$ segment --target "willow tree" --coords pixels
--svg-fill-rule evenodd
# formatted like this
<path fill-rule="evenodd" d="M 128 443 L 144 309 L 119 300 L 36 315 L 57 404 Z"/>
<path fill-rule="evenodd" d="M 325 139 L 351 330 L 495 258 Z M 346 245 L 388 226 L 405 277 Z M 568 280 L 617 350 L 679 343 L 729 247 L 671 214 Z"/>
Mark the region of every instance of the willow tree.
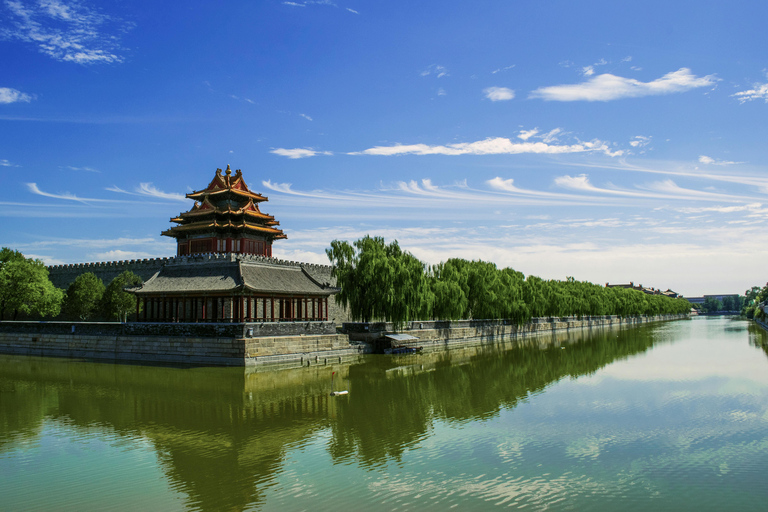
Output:
<path fill-rule="evenodd" d="M 336 302 L 344 305 L 348 309 L 353 320 L 368 322 L 375 320 L 392 321 L 398 329 L 406 322 L 429 316 L 434 296 L 428 282 L 424 264 L 408 252 L 402 251 L 396 240 L 387 245 L 382 237 L 365 236 L 351 244 L 345 241 L 334 240 L 326 253 L 333 267 L 333 273 L 341 290 L 336 296 Z"/>

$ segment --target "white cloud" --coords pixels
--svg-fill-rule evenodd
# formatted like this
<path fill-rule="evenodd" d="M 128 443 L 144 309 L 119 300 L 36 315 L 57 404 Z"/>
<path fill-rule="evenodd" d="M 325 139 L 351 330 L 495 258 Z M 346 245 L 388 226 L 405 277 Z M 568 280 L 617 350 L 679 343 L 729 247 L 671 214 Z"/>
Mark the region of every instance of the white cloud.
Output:
<path fill-rule="evenodd" d="M 0 159 L 0 167 L 21 167 L 18 165 L 14 164 L 8 160 L 6 159 Z"/>
<path fill-rule="evenodd" d="M 112 250 L 104 252 L 96 253 L 92 256 L 97 260 L 102 261 L 118 261 L 136 259 L 147 259 L 156 257 L 158 255 L 145 252 L 119 250 Z"/>
<path fill-rule="evenodd" d="M 434 75 L 438 78 L 441 78 L 446 76 L 450 76 L 447 70 L 444 66 L 433 64 L 420 73 L 422 77 L 423 76 L 427 76 Z"/>
<path fill-rule="evenodd" d="M 605 142 L 598 140 L 567 145 L 556 145 L 545 142 L 514 142 L 507 138 L 497 137 L 469 143 L 461 143 L 433 146 L 422 144 L 383 146 L 373 147 L 360 152 L 347 153 L 353 155 L 382 155 L 386 156 L 411 154 L 416 155 L 464 155 L 468 154 L 477 155 L 513 154 L 533 153 L 538 154 L 556 154 L 590 152 L 603 153 L 610 156 L 621 156 L 622 151 L 612 151 L 609 145 Z"/>
<path fill-rule="evenodd" d="M 7 104 L 19 102 L 29 102 L 36 97 L 33 95 L 28 94 L 20 91 L 16 89 L 4 87 L 0 87 L 0 104 Z"/>
<path fill-rule="evenodd" d="M 521 130 L 520 134 L 517 137 L 523 140 L 526 141 L 533 136 L 537 135 L 539 133 L 539 129 L 537 128 L 533 128 L 535 129 L 527 130 Z"/>
<path fill-rule="evenodd" d="M 641 148 L 646 146 L 651 142 L 651 137 L 647 136 L 641 136 L 639 135 L 634 137 L 629 143 L 632 147 L 637 148 Z"/>
<path fill-rule="evenodd" d="M 437 95 L 440 96 L 446 96 L 447 94 L 447 93 L 443 88 L 439 88 L 437 92 Z"/>
<path fill-rule="evenodd" d="M 515 95 L 514 90 L 504 87 L 497 87 L 489 87 L 483 90 L 486 98 L 492 101 L 502 101 L 514 99 Z"/>
<path fill-rule="evenodd" d="M 74 0 L 42 0 L 34 3 L 22 0 L 8 0 L 4 3 L 10 16 L 5 17 L 5 28 L 2 32 L 5 38 L 18 40 L 36 46 L 38 51 L 58 61 L 69 62 L 85 65 L 89 64 L 123 62 L 123 57 L 116 52 L 122 51 L 117 34 L 131 28 L 131 24 L 126 23 L 95 11 Z M 106 33 L 107 29 L 113 33 Z"/>
<path fill-rule="evenodd" d="M 90 167 L 86 167 L 66 166 L 61 167 L 64 169 L 75 171 L 83 171 L 97 173 L 102 172 L 98 170 Z"/>
<path fill-rule="evenodd" d="M 295 148 L 291 149 L 283 148 L 277 148 L 270 151 L 270 153 L 276 154 L 282 156 L 288 157 L 290 159 L 298 159 L 312 157 L 318 155 L 332 155 L 333 153 L 329 151 L 321 151 L 315 150 L 311 148 Z"/>
<path fill-rule="evenodd" d="M 346 8 L 346 10 L 354 14 L 359 14 L 359 12 L 355 10 L 350 8 Z"/>
<path fill-rule="evenodd" d="M 313 121 L 313 118 L 308 115 L 301 113 L 300 112 L 299 116 L 304 118 L 305 119 L 309 121 Z"/>
<path fill-rule="evenodd" d="M 592 66 L 587 66 L 582 68 L 582 74 L 585 76 L 590 76 L 594 75 L 594 67 Z"/>
<path fill-rule="evenodd" d="M 513 65 L 508 66 L 501 68 L 499 68 L 491 72 L 491 74 L 496 74 L 502 71 L 505 71 L 511 69 L 515 67 L 514 63 Z"/>
<path fill-rule="evenodd" d="M 80 202 L 97 201 L 99 200 L 80 198 L 75 195 L 68 192 L 57 194 L 48 193 L 40 190 L 36 183 L 26 183 L 28 190 L 34 194 L 42 196 L 47 197 L 58 199 L 70 200 Z"/>
<path fill-rule="evenodd" d="M 144 196 L 162 199 L 168 199 L 178 201 L 183 201 L 187 199 L 183 194 L 175 193 L 168 193 L 161 191 L 155 187 L 150 182 L 140 183 L 140 185 L 135 190 L 135 192 L 130 192 L 115 186 L 106 188 L 106 190 L 123 194 L 139 196 Z"/>
<path fill-rule="evenodd" d="M 751 100 L 761 99 L 768 102 L 768 83 L 764 84 L 755 84 L 753 89 L 738 92 L 730 96 L 737 98 L 740 103 L 744 103 Z"/>
<path fill-rule="evenodd" d="M 717 165 L 724 166 L 738 164 L 743 162 L 728 161 L 722 160 L 715 160 L 715 159 L 705 155 L 700 155 L 698 161 L 701 163 L 707 165 Z"/>
<path fill-rule="evenodd" d="M 136 191 L 141 195 L 164 199 L 169 199 L 183 201 L 187 198 L 184 195 L 176 193 L 169 193 L 163 192 L 158 189 L 154 187 L 152 183 L 140 183 L 139 189 Z"/>
<path fill-rule="evenodd" d="M 634 79 L 621 77 L 611 74 L 602 74 L 580 84 L 559 85 L 539 88 L 531 92 L 528 98 L 536 98 L 551 101 L 608 101 L 620 99 L 684 92 L 695 88 L 713 86 L 719 79 L 712 75 L 701 77 L 694 76 L 688 68 L 682 68 L 677 71 L 669 73 L 660 78 L 650 82 L 644 82 Z"/>

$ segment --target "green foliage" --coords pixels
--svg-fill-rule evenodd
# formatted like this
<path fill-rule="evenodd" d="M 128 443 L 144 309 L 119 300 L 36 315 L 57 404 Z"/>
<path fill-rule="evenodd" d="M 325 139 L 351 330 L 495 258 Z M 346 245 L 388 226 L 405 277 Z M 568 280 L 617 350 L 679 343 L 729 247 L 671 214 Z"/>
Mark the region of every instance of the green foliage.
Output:
<path fill-rule="evenodd" d="M 345 241 L 333 241 L 330 248 L 326 252 L 334 267 L 334 275 L 342 291 L 336 295 L 336 302 L 343 304 L 348 308 L 353 319 L 368 322 L 378 318 L 392 322 L 399 326 L 410 320 L 421 318 L 430 313 L 435 298 L 427 279 L 425 265 L 409 253 L 402 251 L 396 240 L 387 246 L 382 238 L 367 236 L 358 240 L 351 245 Z"/>
<path fill-rule="evenodd" d="M 105 287 L 103 283 L 95 274 L 89 272 L 79 275 L 69 286 L 66 293 L 66 298 L 62 309 L 67 316 L 84 321 L 90 319 L 97 311 L 105 291 Z"/>
<path fill-rule="evenodd" d="M 111 281 L 104 291 L 101 302 L 102 310 L 105 316 L 120 321 L 126 321 L 129 313 L 135 311 L 137 300 L 134 295 L 125 291 L 126 288 L 138 286 L 142 283 L 142 279 L 138 276 L 130 271 L 126 270 Z"/>
<path fill-rule="evenodd" d="M 714 313 L 723 310 L 723 303 L 719 300 L 713 297 L 706 297 L 705 302 L 704 300 L 703 308 L 706 312 L 710 313 Z"/>
<path fill-rule="evenodd" d="M 604 287 L 569 277 L 565 281 L 545 280 L 535 276 L 527 276 L 510 268 L 498 269 L 494 263 L 453 258 L 428 268 L 412 255 L 402 251 L 396 241 L 387 246 L 382 238 L 365 236 L 352 244 L 336 240 L 326 252 L 334 268 L 334 274 L 341 289 L 335 300 L 349 308 L 352 319 L 368 322 L 375 320 L 391 321 L 398 327 L 408 321 L 420 319 L 506 319 L 521 324 L 533 317 L 595 316 L 608 315 L 630 316 L 641 315 L 686 314 L 692 306 L 686 299 L 674 299 L 661 295 L 648 295 L 638 290 Z"/>
<path fill-rule="evenodd" d="M 48 278 L 48 270 L 40 259 L 25 258 L 20 252 L 3 247 L 0 251 L 0 320 L 4 319 L 6 312 L 12 312 L 14 320 L 20 312 L 25 315 L 54 316 L 59 314 L 64 295 L 63 291 L 55 288 Z"/>
<path fill-rule="evenodd" d="M 768 282 L 765 287 L 754 286 L 745 292 L 745 296 L 743 297 L 741 313 L 748 318 L 753 318 L 757 315 L 760 319 L 764 314 L 759 308 L 759 304 L 767 299 L 768 299 Z"/>

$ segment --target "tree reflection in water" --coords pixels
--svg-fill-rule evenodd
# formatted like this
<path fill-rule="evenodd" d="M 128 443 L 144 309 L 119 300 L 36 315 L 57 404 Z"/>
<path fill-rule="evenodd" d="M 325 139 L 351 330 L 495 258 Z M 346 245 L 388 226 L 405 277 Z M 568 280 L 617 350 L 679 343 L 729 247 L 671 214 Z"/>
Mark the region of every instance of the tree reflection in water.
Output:
<path fill-rule="evenodd" d="M 589 374 L 612 362 L 644 351 L 657 342 L 651 325 L 627 330 L 609 330 L 526 340 L 513 344 L 461 349 L 410 356 L 369 356 L 363 363 L 346 366 L 325 366 L 270 372 L 239 368 L 176 368 L 121 365 L 15 356 L 0 356 L 0 455 L 40 436 L 45 423 L 61 422 L 88 433 L 114 433 L 129 440 L 150 441 L 171 487 L 187 496 L 186 508 L 241 510 L 264 502 L 265 490 L 281 470 L 288 451 L 314 439 L 320 432 L 330 432 L 329 452 L 335 464 L 356 461 L 368 468 L 401 458 L 403 452 L 428 437 L 436 419 L 457 422 L 486 419 L 513 407 L 561 379 Z M 329 398 L 331 371 L 350 393 L 347 397 Z"/>

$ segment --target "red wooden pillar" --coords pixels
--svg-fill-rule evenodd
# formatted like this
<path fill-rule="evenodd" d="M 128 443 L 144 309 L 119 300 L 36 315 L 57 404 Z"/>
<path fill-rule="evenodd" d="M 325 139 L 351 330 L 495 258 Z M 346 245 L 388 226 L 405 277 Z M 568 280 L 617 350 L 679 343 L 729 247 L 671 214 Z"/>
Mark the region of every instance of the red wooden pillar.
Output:
<path fill-rule="evenodd" d="M 207 297 L 204 296 L 202 299 L 201 309 L 202 311 L 202 319 L 205 323 L 206 319 L 206 315 Z"/>

